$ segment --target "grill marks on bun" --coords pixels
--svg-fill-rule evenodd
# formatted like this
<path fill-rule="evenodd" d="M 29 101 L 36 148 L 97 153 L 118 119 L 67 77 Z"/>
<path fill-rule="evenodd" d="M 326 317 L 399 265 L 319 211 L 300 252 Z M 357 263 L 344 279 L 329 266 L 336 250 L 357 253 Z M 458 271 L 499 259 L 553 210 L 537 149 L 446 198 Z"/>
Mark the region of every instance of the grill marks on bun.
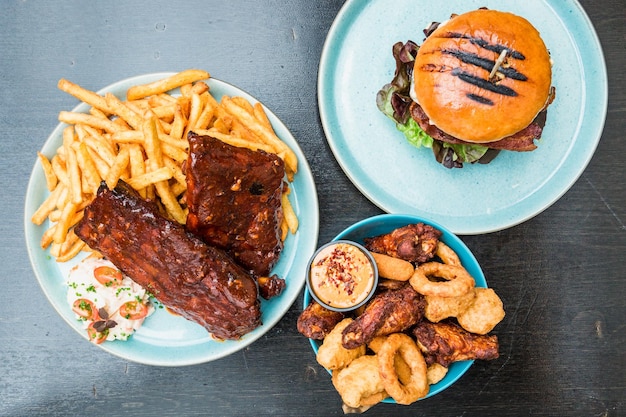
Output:
<path fill-rule="evenodd" d="M 494 83 L 489 80 L 483 79 L 483 78 L 464 71 L 459 68 L 456 68 L 452 70 L 451 74 L 457 77 L 463 81 L 485 90 L 498 94 L 513 97 L 517 96 L 518 94 L 515 90 L 504 85 Z M 467 96 L 472 95 L 477 96 L 474 94 L 469 93 L 465 95 Z"/>
<path fill-rule="evenodd" d="M 414 92 L 417 100 L 434 125 L 450 135 L 469 142 L 482 143 L 492 142 L 513 134 L 528 126 L 547 102 L 551 85 L 551 67 L 549 54 L 536 29 L 526 20 L 510 13 L 481 9 L 453 17 L 433 31 L 419 49 L 414 68 Z"/>
<path fill-rule="evenodd" d="M 475 86 L 485 90 L 504 95 L 513 97 L 519 95 L 514 89 L 501 84 L 495 77 L 487 79 L 462 70 L 459 66 L 451 70 L 451 74 L 457 76 L 462 80 Z M 472 43 L 486 50 L 496 53 L 500 56 L 504 52 L 506 62 L 510 65 L 512 60 L 524 60 L 525 56 L 521 52 L 513 50 L 509 50 L 505 45 L 488 43 L 490 41 L 480 38 L 474 38 L 456 33 L 449 33 L 447 38 L 462 38 L 467 39 Z M 463 63 L 470 64 L 487 71 L 491 72 L 497 64 L 497 59 L 493 59 L 485 58 L 480 55 L 459 49 L 442 49 L 441 53 L 453 56 Z M 497 70 L 496 74 L 500 74 L 505 78 L 510 78 L 520 81 L 526 81 L 528 77 L 511 66 L 500 66 Z M 466 93 L 467 97 L 481 104 L 490 105 L 495 105 L 494 101 L 482 95 L 474 93 Z"/>

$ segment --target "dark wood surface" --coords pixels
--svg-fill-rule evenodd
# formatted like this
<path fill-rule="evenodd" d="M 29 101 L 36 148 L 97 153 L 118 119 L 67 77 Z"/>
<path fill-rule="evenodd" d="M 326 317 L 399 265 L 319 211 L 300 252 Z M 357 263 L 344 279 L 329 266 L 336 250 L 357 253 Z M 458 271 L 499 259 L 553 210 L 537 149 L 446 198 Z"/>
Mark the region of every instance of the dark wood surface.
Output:
<path fill-rule="evenodd" d="M 316 81 L 320 54 L 328 30 L 343 2 L 335 0 L 303 1 L 144 1 L 56 2 L 7 0 L 0 3 L 0 130 L 1 185 L 0 262 L 3 268 L 0 295 L 0 416 L 135 415 L 226 416 L 342 416 L 341 403 L 327 373 L 316 362 L 307 340 L 297 333 L 295 323 L 301 309 L 301 296 L 273 330 L 244 350 L 208 364 L 177 368 L 144 366 L 121 360 L 86 342 L 59 317 L 45 297 L 31 269 L 24 239 L 24 194 L 36 154 L 56 124 L 58 110 L 71 108 L 76 101 L 55 88 L 62 76 L 94 90 L 131 75 L 197 67 L 246 90 L 269 106 L 284 122 L 298 140 L 312 168 L 318 188 L 320 208 L 319 244 L 327 241 L 351 222 L 382 212 L 358 192 L 342 172 L 326 143 L 317 109 Z M 381 404 L 366 413 L 370 415 L 535 416 L 625 416 L 626 408 L 626 70 L 626 5 L 623 0 L 582 0 L 582 4 L 594 24 L 604 50 L 609 80 L 609 105 L 605 129 L 595 155 L 581 177 L 559 201 L 539 215 L 513 228 L 485 235 L 461 237 L 477 256 L 491 285 L 496 287 L 507 308 L 507 317 L 496 329 L 501 345 L 501 357 L 493 362 L 477 363 L 456 384 L 440 394 L 407 407 Z"/>

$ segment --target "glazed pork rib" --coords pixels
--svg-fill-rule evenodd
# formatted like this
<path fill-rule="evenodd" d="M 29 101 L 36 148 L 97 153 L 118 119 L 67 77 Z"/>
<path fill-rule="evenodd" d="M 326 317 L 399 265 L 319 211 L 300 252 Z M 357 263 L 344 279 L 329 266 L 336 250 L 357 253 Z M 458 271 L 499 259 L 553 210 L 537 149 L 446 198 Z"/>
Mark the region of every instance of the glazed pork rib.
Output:
<path fill-rule="evenodd" d="M 189 155 L 185 168 L 187 183 L 187 192 L 186 199 L 189 210 L 186 228 L 210 245 L 223 249 L 255 276 L 267 276 L 278 259 L 283 247 L 280 230 L 283 215 L 281 201 L 285 170 L 283 161 L 276 155 L 260 151 L 253 151 L 245 148 L 232 146 L 209 136 L 203 136 L 190 132 L 188 136 L 189 146 Z"/>
<path fill-rule="evenodd" d="M 140 198 L 128 185 L 120 181 L 117 187 L 111 191 L 103 181 L 93 202 L 86 207 L 84 217 L 75 228 L 76 234 L 92 248 L 99 251 L 133 280 L 152 293 L 154 297 L 174 312 L 203 326 L 215 337 L 221 339 L 238 339 L 261 324 L 260 305 L 256 283 L 252 277 L 221 250 L 209 246 L 186 231 L 183 226 L 166 218 L 160 214 L 156 205 Z"/>

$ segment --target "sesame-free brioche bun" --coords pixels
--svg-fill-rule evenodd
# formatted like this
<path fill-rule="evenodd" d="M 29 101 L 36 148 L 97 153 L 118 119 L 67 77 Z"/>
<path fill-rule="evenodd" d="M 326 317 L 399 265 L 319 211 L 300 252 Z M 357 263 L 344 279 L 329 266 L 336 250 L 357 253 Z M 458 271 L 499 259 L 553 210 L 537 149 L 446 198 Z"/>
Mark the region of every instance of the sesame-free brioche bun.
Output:
<path fill-rule="evenodd" d="M 551 63 L 549 53 L 538 31 L 525 19 L 511 13 L 480 9 L 452 17 L 438 27 L 420 46 L 415 62 L 413 71 L 414 97 L 434 125 L 449 135 L 468 142 L 485 143 L 496 141 L 516 133 L 529 125 L 547 103 L 551 86 Z M 494 75 L 489 77 L 499 59 L 501 63 Z"/>

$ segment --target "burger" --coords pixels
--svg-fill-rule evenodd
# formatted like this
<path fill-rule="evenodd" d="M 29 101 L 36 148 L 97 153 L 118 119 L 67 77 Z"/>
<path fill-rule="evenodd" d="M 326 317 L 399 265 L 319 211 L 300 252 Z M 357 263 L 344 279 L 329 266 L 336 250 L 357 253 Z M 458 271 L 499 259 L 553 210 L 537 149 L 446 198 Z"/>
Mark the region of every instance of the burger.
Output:
<path fill-rule="evenodd" d="M 511 13 L 484 8 L 453 16 L 445 23 L 434 23 L 424 30 L 426 37 L 421 46 L 412 41 L 395 43 L 392 50 L 397 65 L 393 80 L 379 91 L 376 99 L 378 108 L 393 120 L 411 144 L 432 149 L 438 162 L 448 168 L 460 168 L 465 163 L 489 163 L 501 150 L 523 152 L 535 150 L 546 121 L 547 109 L 555 97 L 555 89 L 552 85 L 552 64 L 549 52 L 536 28 L 524 18 Z"/>

